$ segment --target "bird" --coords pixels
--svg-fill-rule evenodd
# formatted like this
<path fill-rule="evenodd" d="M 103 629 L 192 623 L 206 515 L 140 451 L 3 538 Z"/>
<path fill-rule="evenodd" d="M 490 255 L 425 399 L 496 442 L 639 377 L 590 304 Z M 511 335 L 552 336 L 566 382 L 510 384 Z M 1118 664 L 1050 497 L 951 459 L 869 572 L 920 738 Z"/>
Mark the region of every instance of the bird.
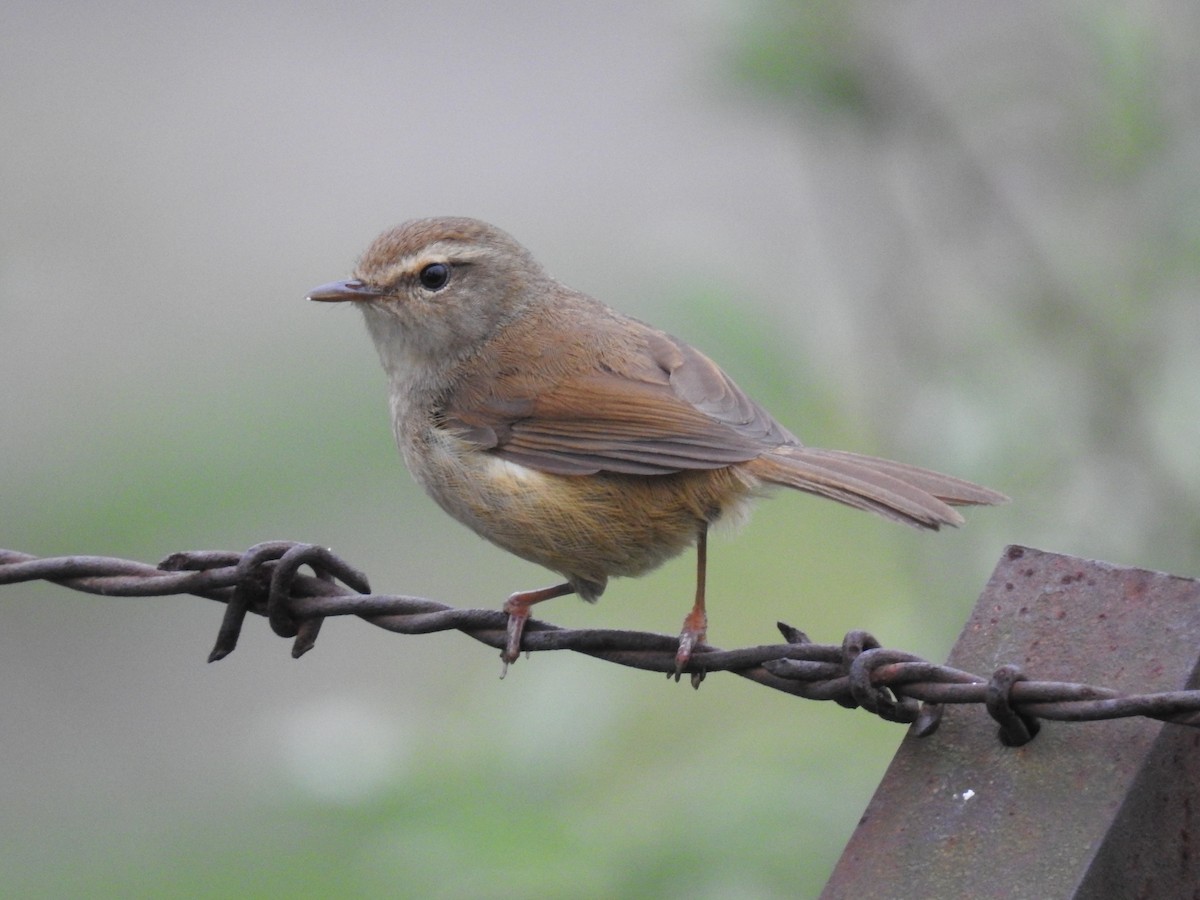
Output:
<path fill-rule="evenodd" d="M 351 278 L 317 287 L 308 294 L 309 301 L 350 303 L 361 310 L 387 378 L 394 436 L 411 475 L 446 513 L 504 550 L 555 572 L 564 580 L 549 587 L 513 592 L 502 605 L 507 618 L 502 675 L 517 658 L 531 606 L 570 593 L 592 603 L 602 596 L 610 578 L 642 575 L 693 546 L 697 549 L 696 591 L 680 634 L 674 673 L 677 680 L 707 636 L 706 581 L 708 531 L 720 519 L 742 517 L 767 488 L 780 486 L 826 498 L 928 531 L 963 524 L 955 506 L 1003 504 L 1005 495 L 976 484 L 911 465 L 842 450 L 809 448 L 743 391 L 716 363 L 684 341 L 556 281 L 525 247 L 502 229 L 470 217 L 412 219 L 379 235 L 360 258 Z"/>

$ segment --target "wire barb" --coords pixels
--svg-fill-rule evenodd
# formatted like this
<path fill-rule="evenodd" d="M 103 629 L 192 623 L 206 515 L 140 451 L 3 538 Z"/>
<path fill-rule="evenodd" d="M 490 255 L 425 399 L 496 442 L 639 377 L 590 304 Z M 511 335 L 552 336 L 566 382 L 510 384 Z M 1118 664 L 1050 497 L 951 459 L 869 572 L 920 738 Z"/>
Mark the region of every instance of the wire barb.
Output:
<path fill-rule="evenodd" d="M 1026 744 L 1036 736 L 1040 728 L 1040 724 L 1034 716 L 1022 713 L 1013 707 L 1012 700 L 1013 689 L 1016 684 L 1027 679 L 1020 668 L 1014 665 L 1004 665 L 997 669 L 988 683 L 985 704 L 989 713 L 999 724 L 998 735 L 1000 740 L 1005 746 L 1016 747 Z"/>
<path fill-rule="evenodd" d="M 171 554 L 156 567 L 129 560 L 95 556 L 39 557 L 0 548 L 0 586 L 42 580 L 75 590 L 99 595 L 139 597 L 190 594 L 227 604 L 209 661 L 221 660 L 235 649 L 247 612 L 266 617 L 274 633 L 292 639 L 292 656 L 298 657 L 313 647 L 324 618 L 352 615 L 388 631 L 416 635 L 455 629 L 497 650 L 506 646 L 507 615 L 500 609 L 464 609 L 417 597 L 371 594 L 367 577 L 323 546 L 271 540 L 243 552 L 195 551 Z M 814 700 L 831 700 L 847 708 L 862 708 L 888 721 L 910 723 L 913 734 L 923 737 L 935 733 L 945 704 L 981 703 L 1000 726 L 999 738 L 1007 746 L 1017 747 L 1035 738 L 1042 720 L 1083 721 L 1139 716 L 1200 728 L 1200 690 L 1134 695 L 1082 684 L 1032 681 L 1015 666 L 1001 666 L 989 679 L 886 648 L 865 631 L 850 631 L 840 645 L 815 644 L 800 629 L 778 622 L 784 643 L 727 651 L 705 645 L 696 648 L 685 670 L 691 675 L 726 671 L 779 691 Z M 675 674 L 678 636 L 620 630 L 563 628 L 530 618 L 520 648 L 527 652 L 570 650 L 633 668 Z"/>

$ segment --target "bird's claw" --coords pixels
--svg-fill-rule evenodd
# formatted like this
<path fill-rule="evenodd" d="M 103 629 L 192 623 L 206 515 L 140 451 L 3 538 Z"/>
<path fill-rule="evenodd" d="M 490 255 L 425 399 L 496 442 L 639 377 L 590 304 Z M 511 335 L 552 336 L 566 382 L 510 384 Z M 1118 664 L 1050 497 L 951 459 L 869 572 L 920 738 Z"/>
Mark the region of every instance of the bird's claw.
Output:
<path fill-rule="evenodd" d="M 508 614 L 508 618 L 506 630 L 506 644 L 501 653 L 502 664 L 501 679 L 505 678 L 510 664 L 514 663 L 520 657 L 520 648 L 525 624 L 529 617 L 529 610 L 527 606 L 509 603 L 505 603 L 505 610 Z"/>
<path fill-rule="evenodd" d="M 705 630 L 692 628 L 686 624 L 680 636 L 679 645 L 675 659 L 675 671 L 667 674 L 669 678 L 673 677 L 677 683 L 691 661 L 692 651 L 705 640 L 706 635 Z M 694 689 L 698 689 L 705 676 L 705 672 L 700 670 L 690 672 L 690 683 Z"/>

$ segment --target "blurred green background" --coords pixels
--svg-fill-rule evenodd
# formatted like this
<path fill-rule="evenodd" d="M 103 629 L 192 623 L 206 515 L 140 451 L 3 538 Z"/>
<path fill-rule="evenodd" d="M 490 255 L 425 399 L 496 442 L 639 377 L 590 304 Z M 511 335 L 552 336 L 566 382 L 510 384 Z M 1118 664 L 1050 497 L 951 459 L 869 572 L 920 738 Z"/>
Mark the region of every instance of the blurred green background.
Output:
<path fill-rule="evenodd" d="M 1011 494 L 1008 508 L 970 512 L 968 528 L 931 537 L 803 496 L 777 496 L 738 535 L 710 547 L 710 637 L 722 647 L 771 642 L 779 618 L 828 643 L 861 626 L 888 644 L 941 660 L 1005 544 L 1015 542 L 1196 576 L 1200 543 L 1200 105 L 1200 8 L 1185 4 L 704 3 L 156 4 L 7 2 L 0 14 L 0 545 L 40 555 L 105 553 L 153 562 L 178 549 L 239 549 L 272 537 L 326 543 L 368 572 L 376 590 L 496 607 L 511 590 L 549 584 L 549 574 L 488 546 L 445 516 L 411 484 L 390 441 L 382 373 L 354 311 L 304 303 L 308 288 L 344 276 L 375 233 L 412 216 L 458 214 L 485 217 L 515 234 L 560 278 L 698 344 L 808 442 L 874 452 L 960 474 Z M 0 894 L 11 896 L 795 897 L 817 894 L 903 733 L 866 715 L 774 694 L 731 677 L 710 677 L 701 691 L 563 653 L 522 660 L 502 683 L 496 653 L 455 634 L 403 639 L 345 619 L 328 623 L 315 650 L 297 663 L 257 618 L 230 659 L 204 664 L 222 610 L 200 598 L 103 599 L 34 584 L 0 589 Z M 538 611 L 559 624 L 675 631 L 690 601 L 691 555 L 640 581 L 614 583 L 598 608 L 563 599 Z"/>

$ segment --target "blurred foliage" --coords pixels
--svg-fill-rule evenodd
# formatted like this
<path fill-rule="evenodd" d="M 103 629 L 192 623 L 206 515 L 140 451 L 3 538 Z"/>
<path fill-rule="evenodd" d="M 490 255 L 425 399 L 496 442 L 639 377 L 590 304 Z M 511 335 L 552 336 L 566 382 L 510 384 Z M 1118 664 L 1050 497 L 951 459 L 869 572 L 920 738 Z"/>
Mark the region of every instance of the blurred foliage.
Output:
<path fill-rule="evenodd" d="M 1128 177 L 1154 163 L 1168 146 L 1171 127 L 1160 92 L 1169 87 L 1168 76 L 1158 46 L 1158 23 L 1142 20 L 1137 13 L 1121 5 L 1105 4 L 1082 22 L 1094 52 L 1096 78 L 1100 81 L 1100 106 L 1088 139 L 1088 156 L 1094 164 L 1101 165 L 1108 171 L 1097 172 L 1099 177 Z"/>
<path fill-rule="evenodd" d="M 1196 59 L 1183 37 L 1199 31 L 1196 11 L 1133 9 L 1121 4 L 1065 5 L 1050 11 L 1023 4 L 987 14 L 916 6 L 907 14 L 859 4 L 750 3 L 730 70 L 751 90 L 770 98 L 789 120 L 810 123 L 823 111 L 838 110 L 842 123 L 857 118 L 872 128 L 856 162 L 867 172 L 892 170 L 897 178 L 937 187 L 927 195 L 899 195 L 892 184 L 871 188 L 878 218 L 906 238 L 902 254 L 870 261 L 886 291 L 856 307 L 863 356 L 892 355 L 893 377 L 873 384 L 881 429 L 911 441 L 916 435 L 891 428 L 888 409 L 906 405 L 896 391 L 926 381 L 924 362 L 932 346 L 970 340 L 970 349 L 942 379 L 974 382 L 961 401 L 1005 471 L 1055 481 L 1056 489 L 1020 495 L 1025 522 L 1044 520 L 1026 539 L 1036 543 L 1065 532 L 1070 542 L 1058 548 L 1185 572 L 1194 571 L 1194 550 L 1200 538 L 1198 466 L 1175 447 L 1195 444 L 1200 401 L 1182 396 L 1177 384 L 1200 378 L 1194 294 L 1200 275 L 1200 195 L 1194 177 L 1197 110 L 1181 103 L 1176 86 L 1194 75 Z M 907 273 L 941 271 L 952 277 L 912 280 Z M 1005 419 L 1025 422 L 1021 431 L 998 432 Z M 1009 41 L 1021 33 L 1030 39 L 1023 47 Z"/>
<path fill-rule="evenodd" d="M 797 101 L 806 101 L 818 108 L 862 116 L 868 104 L 868 83 L 871 75 L 863 63 L 863 33 L 854 22 L 858 11 L 854 4 L 834 3 L 799 3 L 788 0 L 770 0 L 746 5 L 749 12 L 740 22 L 740 32 L 731 43 L 731 57 L 735 74 L 751 83 L 755 88 L 793 108 Z"/>

